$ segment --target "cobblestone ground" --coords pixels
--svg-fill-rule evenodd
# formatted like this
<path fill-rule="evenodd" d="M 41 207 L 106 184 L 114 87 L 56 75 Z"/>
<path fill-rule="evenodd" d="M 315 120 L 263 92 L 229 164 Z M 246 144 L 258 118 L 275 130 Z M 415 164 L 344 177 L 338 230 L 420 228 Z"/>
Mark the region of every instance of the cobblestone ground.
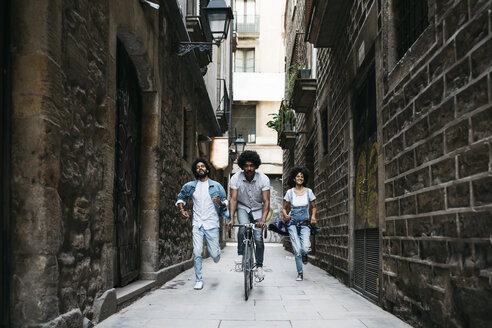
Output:
<path fill-rule="evenodd" d="M 187 270 L 175 278 L 99 324 L 97 328 L 122 327 L 176 327 L 209 328 L 248 327 L 277 328 L 374 327 L 410 327 L 396 317 L 373 304 L 320 269 L 310 264 L 304 267 L 304 281 L 296 282 L 295 262 L 292 254 L 284 250 L 280 244 L 267 244 L 265 252 L 265 261 L 264 266 L 266 277 L 264 281 L 255 284 L 248 301 L 244 301 L 242 273 L 234 270 L 234 259 L 236 255 L 236 244 L 230 244 L 223 249 L 221 261 L 216 265 L 211 259 L 205 259 L 203 265 L 204 288 L 198 292 L 194 290 L 194 269 Z"/>

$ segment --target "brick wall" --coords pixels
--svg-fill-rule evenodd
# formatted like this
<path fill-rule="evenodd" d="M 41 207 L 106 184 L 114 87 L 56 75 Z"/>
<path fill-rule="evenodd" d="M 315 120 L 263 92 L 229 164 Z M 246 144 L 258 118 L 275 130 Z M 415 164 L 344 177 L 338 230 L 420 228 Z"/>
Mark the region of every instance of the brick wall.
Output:
<path fill-rule="evenodd" d="M 383 242 L 383 273 L 384 279 L 383 296 L 386 306 L 417 325 L 460 326 L 487 326 L 490 322 L 492 289 L 483 271 L 492 268 L 491 223 L 492 188 L 490 143 L 492 134 L 491 63 L 492 42 L 490 20 L 491 1 L 429 1 L 430 25 L 408 52 L 393 68 L 387 66 L 385 93 L 382 109 L 385 182 L 386 231 Z"/>

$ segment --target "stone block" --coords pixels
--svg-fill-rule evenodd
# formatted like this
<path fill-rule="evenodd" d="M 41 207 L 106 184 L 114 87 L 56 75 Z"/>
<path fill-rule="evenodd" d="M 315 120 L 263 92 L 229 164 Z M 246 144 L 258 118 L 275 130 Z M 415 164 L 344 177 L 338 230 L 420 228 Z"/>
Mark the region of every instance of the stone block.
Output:
<path fill-rule="evenodd" d="M 416 214 L 416 206 L 415 197 L 414 195 L 403 198 L 400 199 L 400 215 L 405 215 Z"/>
<path fill-rule="evenodd" d="M 409 104 L 397 117 L 397 133 L 399 133 L 405 130 L 412 123 L 414 119 L 413 114 L 413 106 Z"/>
<path fill-rule="evenodd" d="M 402 132 L 399 136 L 395 137 L 391 143 L 392 144 L 393 154 L 395 156 L 402 152 L 404 148 L 404 135 Z"/>
<path fill-rule="evenodd" d="M 385 143 L 395 136 L 398 131 L 397 126 L 397 120 L 395 117 L 394 119 L 387 123 L 386 126 L 383 127 L 383 136 L 384 138 L 383 143 Z"/>
<path fill-rule="evenodd" d="M 402 219 L 403 220 L 395 220 L 395 235 L 398 236 L 407 236 L 407 227 L 406 220 Z"/>
<path fill-rule="evenodd" d="M 95 300 L 93 308 L 94 308 L 94 316 L 93 320 L 96 324 L 104 320 L 113 314 L 117 312 L 117 303 L 116 292 L 114 288 L 105 291 L 100 297 Z"/>
<path fill-rule="evenodd" d="M 436 215 L 432 216 L 432 220 L 431 235 L 434 236 L 447 237 L 451 237 L 455 238 L 458 237 L 457 222 L 456 214 L 446 214 L 442 215 Z"/>
<path fill-rule="evenodd" d="M 417 218 L 407 219 L 408 231 L 408 236 L 415 237 L 421 237 L 430 236 L 432 231 L 432 226 L 431 217 L 421 217 Z"/>
<path fill-rule="evenodd" d="M 415 101 L 415 111 L 416 115 L 422 115 L 428 112 L 439 105 L 443 99 L 444 87 L 443 78 L 440 78 L 434 82 L 424 91 L 419 95 Z"/>
<path fill-rule="evenodd" d="M 16 183 L 32 184 L 37 183 L 50 187 L 57 188 L 60 178 L 60 136 L 59 129 L 44 116 L 33 116 L 24 118 L 14 119 L 12 123 L 13 136 L 12 137 L 12 161 L 17 164 L 12 166 L 12 177 Z"/>
<path fill-rule="evenodd" d="M 441 73 L 445 71 L 454 64 L 455 60 L 455 46 L 454 42 L 450 42 L 441 50 L 439 54 L 435 56 L 429 64 L 429 73 L 431 81 L 437 78 Z"/>
<path fill-rule="evenodd" d="M 385 236 L 394 236 L 395 234 L 395 220 L 388 220 L 387 219 L 386 224 Z"/>
<path fill-rule="evenodd" d="M 419 241 L 420 251 L 420 259 L 431 262 L 442 263 L 446 263 L 448 256 L 446 241 L 421 240 Z"/>
<path fill-rule="evenodd" d="M 492 106 L 483 111 L 476 114 L 472 117 L 472 138 L 474 142 L 492 136 Z"/>
<path fill-rule="evenodd" d="M 13 200 L 12 205 L 12 234 L 11 238 L 16 241 L 16 247 L 13 251 L 19 254 L 33 254 L 46 255 L 57 254 L 62 241 L 61 236 L 61 214 L 60 199 L 56 190 L 51 188 L 47 188 L 40 185 L 26 186 L 14 185 L 11 194 Z"/>
<path fill-rule="evenodd" d="M 12 265 L 11 298 L 11 322 L 13 326 L 20 326 L 33 325 L 41 322 L 45 322 L 59 315 L 58 302 L 58 267 L 55 255 L 31 255 L 27 256 L 17 255 L 13 258 Z"/>
<path fill-rule="evenodd" d="M 419 245 L 417 240 L 410 239 L 412 240 L 402 240 L 401 243 L 401 248 L 402 256 L 412 258 L 417 258 L 419 255 Z"/>
<path fill-rule="evenodd" d="M 467 3 L 465 0 L 461 0 L 446 16 L 445 21 L 445 40 L 447 40 L 453 36 L 456 32 L 468 19 L 468 12 Z"/>
<path fill-rule="evenodd" d="M 446 80 L 446 86 L 445 95 L 446 97 L 453 94 L 464 86 L 469 83 L 470 79 L 470 65 L 468 59 L 464 59 L 447 72 L 445 76 Z"/>
<path fill-rule="evenodd" d="M 397 239 L 390 239 L 389 242 L 389 254 L 392 255 L 400 256 L 401 254 L 401 241 Z"/>
<path fill-rule="evenodd" d="M 474 205 L 477 206 L 488 205 L 492 204 L 492 177 L 486 177 L 473 181 L 472 184 L 474 201 Z"/>
<path fill-rule="evenodd" d="M 160 125 L 159 123 L 160 121 L 158 113 L 153 115 L 147 115 L 142 117 L 142 126 L 144 127 L 142 130 L 142 145 L 149 147 L 157 147 L 159 143 L 160 138 L 160 131 L 159 129 Z"/>
<path fill-rule="evenodd" d="M 425 213 L 442 210 L 444 209 L 444 189 L 438 189 L 436 190 L 428 191 L 417 195 L 417 201 L 418 213 Z"/>
<path fill-rule="evenodd" d="M 422 165 L 422 164 L 437 158 L 443 155 L 443 134 L 438 134 L 416 148 L 416 160 L 417 166 Z"/>
<path fill-rule="evenodd" d="M 469 182 L 463 182 L 465 183 L 456 184 L 446 187 L 447 196 L 448 204 L 447 202 L 448 208 L 466 207 L 470 206 L 470 186 Z"/>
<path fill-rule="evenodd" d="M 487 77 L 485 77 L 470 85 L 464 90 L 459 93 L 456 97 L 457 111 L 458 116 L 471 111 L 484 105 L 488 104 L 488 92 Z"/>
<path fill-rule="evenodd" d="M 455 161 L 455 157 L 449 158 L 442 161 L 434 164 L 431 166 L 432 184 L 436 185 L 456 179 Z"/>
<path fill-rule="evenodd" d="M 439 130 L 449 123 L 453 121 L 455 116 L 454 99 L 450 99 L 445 102 L 437 108 L 431 111 L 429 115 L 429 121 L 430 131 L 435 132 Z"/>
<path fill-rule="evenodd" d="M 492 51 L 492 37 L 472 53 L 470 57 L 471 59 L 472 76 L 475 78 L 479 76 L 485 72 L 490 71 L 492 64 L 492 60 L 490 54 Z"/>
<path fill-rule="evenodd" d="M 386 198 L 390 198 L 394 197 L 394 193 L 393 182 L 388 182 L 390 183 L 385 183 L 385 196 Z"/>
<path fill-rule="evenodd" d="M 429 168 L 427 167 L 413 173 L 407 175 L 395 181 L 395 192 L 396 196 L 400 196 L 411 192 L 416 191 L 429 186 Z"/>
<path fill-rule="evenodd" d="M 487 172 L 489 168 L 489 144 L 477 144 L 479 145 L 474 145 L 471 149 L 462 154 L 458 156 L 458 160 L 459 176 L 461 178 L 485 172 Z"/>
<path fill-rule="evenodd" d="M 458 216 L 461 238 L 489 238 L 492 230 L 492 210 L 486 210 L 484 211 L 476 212 L 460 213 Z"/>
<path fill-rule="evenodd" d="M 469 127 L 468 120 L 462 120 L 461 122 L 450 127 L 446 129 L 445 133 L 446 137 L 446 148 L 447 152 L 451 152 L 457 149 L 468 145 L 469 131 Z"/>
<path fill-rule="evenodd" d="M 456 35 L 456 44 L 457 56 L 458 60 L 465 56 L 472 48 L 482 40 L 489 34 L 488 21 L 488 12 L 484 11 L 481 15 L 474 19 L 464 28 Z"/>
<path fill-rule="evenodd" d="M 404 89 L 404 93 L 409 102 L 424 89 L 428 84 L 428 74 L 426 66 L 425 68 L 421 69 L 418 73 L 411 77 L 411 78 L 407 84 Z"/>
<path fill-rule="evenodd" d="M 398 175 L 398 159 L 397 161 L 396 159 L 389 163 L 390 164 L 385 165 L 385 175 L 386 179 L 389 179 L 394 177 Z"/>
<path fill-rule="evenodd" d="M 407 130 L 405 132 L 405 137 L 406 145 L 407 147 L 412 145 L 415 143 L 428 137 L 429 133 L 428 117 L 426 116 L 417 122 Z"/>
<path fill-rule="evenodd" d="M 413 149 L 409 151 L 408 151 L 398 158 L 399 173 L 401 174 L 410 170 L 414 168 L 415 166 L 415 162 L 414 151 Z"/>

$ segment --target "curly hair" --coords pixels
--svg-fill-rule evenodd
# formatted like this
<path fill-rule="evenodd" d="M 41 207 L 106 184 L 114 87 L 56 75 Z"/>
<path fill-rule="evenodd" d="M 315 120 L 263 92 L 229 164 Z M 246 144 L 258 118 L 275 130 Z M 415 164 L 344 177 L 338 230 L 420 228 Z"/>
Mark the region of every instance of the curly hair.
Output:
<path fill-rule="evenodd" d="M 288 184 L 291 188 L 296 186 L 296 184 L 294 180 L 298 173 L 302 173 L 304 178 L 303 186 L 306 186 L 309 180 L 309 171 L 305 168 L 299 167 L 295 167 L 290 171 L 289 176 Z"/>
<path fill-rule="evenodd" d="M 201 162 L 202 164 L 203 162 L 208 172 L 207 175 L 209 175 L 211 171 L 211 166 L 209 162 L 206 159 L 202 158 L 198 158 L 192 163 L 191 168 L 192 172 L 197 180 L 198 178 L 198 174 L 196 171 L 197 164 Z"/>
<path fill-rule="evenodd" d="M 255 167 L 256 168 L 257 168 L 261 165 L 261 161 L 260 157 L 256 151 L 251 151 L 247 150 L 240 154 L 239 158 L 238 159 L 238 165 L 242 170 L 246 162 L 252 162 Z"/>

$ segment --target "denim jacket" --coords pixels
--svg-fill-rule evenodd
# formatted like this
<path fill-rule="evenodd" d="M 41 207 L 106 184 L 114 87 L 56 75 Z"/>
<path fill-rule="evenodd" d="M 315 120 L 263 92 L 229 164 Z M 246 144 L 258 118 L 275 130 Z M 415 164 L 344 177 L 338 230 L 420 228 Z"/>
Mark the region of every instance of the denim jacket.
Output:
<path fill-rule="evenodd" d="M 227 200 L 226 196 L 225 191 L 221 184 L 209 178 L 208 180 L 209 188 L 209 193 L 211 198 L 218 196 L 223 203 Z M 190 197 L 192 196 L 195 190 L 198 180 L 194 180 L 187 183 L 183 186 L 178 196 L 178 201 L 180 200 L 184 202 Z M 221 216 L 228 221 L 230 220 L 229 212 L 227 206 L 223 210 L 218 203 L 213 202 L 216 210 L 219 216 Z"/>

